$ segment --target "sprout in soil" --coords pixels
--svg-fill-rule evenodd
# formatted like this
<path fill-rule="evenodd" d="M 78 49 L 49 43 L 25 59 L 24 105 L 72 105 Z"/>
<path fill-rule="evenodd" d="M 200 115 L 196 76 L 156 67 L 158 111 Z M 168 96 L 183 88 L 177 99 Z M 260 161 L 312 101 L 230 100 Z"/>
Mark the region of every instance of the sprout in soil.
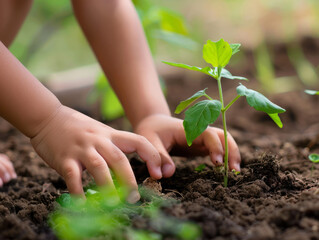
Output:
<path fill-rule="evenodd" d="M 195 169 L 196 172 L 202 172 L 206 167 L 206 165 L 205 164 L 202 164 L 198 165 Z"/>
<path fill-rule="evenodd" d="M 312 162 L 311 172 L 311 176 L 312 178 L 314 168 L 314 164 L 319 162 L 319 154 L 315 153 L 313 153 L 308 156 L 308 157 L 311 162 Z"/>
<path fill-rule="evenodd" d="M 313 153 L 314 154 L 310 154 L 308 157 L 309 159 L 312 163 L 311 172 L 311 176 L 313 175 L 314 165 L 314 164 L 319 162 L 319 154 Z M 310 95 L 319 95 L 319 91 L 313 90 L 305 90 L 304 92 Z"/>
<path fill-rule="evenodd" d="M 196 100 L 203 96 L 208 100 L 203 100 L 196 103 L 185 111 L 185 118 L 183 122 L 187 142 L 190 147 L 193 141 L 209 126 L 207 125 L 214 123 L 221 113 L 222 119 L 225 142 L 224 167 L 224 186 L 227 187 L 228 181 L 228 173 L 229 169 L 228 164 L 228 145 L 227 136 L 226 115 L 226 111 L 242 96 L 246 97 L 248 104 L 257 110 L 267 113 L 276 124 L 281 128 L 283 125 L 278 115 L 286 110 L 273 103 L 263 95 L 253 90 L 247 88 L 241 84 L 237 87 L 237 95 L 227 104 L 225 104 L 223 96 L 221 80 L 223 78 L 243 80 L 247 80 L 246 78 L 232 75 L 225 67 L 229 62 L 232 56 L 239 51 L 240 44 L 230 44 L 222 39 L 216 42 L 210 41 L 209 39 L 203 48 L 203 57 L 206 62 L 212 65 L 212 67 L 200 67 L 192 66 L 180 63 L 175 63 L 163 61 L 166 64 L 191 70 L 201 72 L 210 76 L 217 80 L 219 95 L 219 100 L 215 100 L 206 94 L 204 89 L 198 92 L 178 105 L 175 111 L 176 115 L 180 113 Z"/>
<path fill-rule="evenodd" d="M 232 169 L 232 173 L 235 175 L 239 175 L 240 173 L 241 172 L 234 170 L 236 169 Z"/>
<path fill-rule="evenodd" d="M 139 189 L 141 194 L 141 201 L 135 204 L 129 204 L 120 199 L 126 199 L 128 191 L 116 189 L 108 187 L 98 188 L 94 183 L 85 190 L 86 200 L 80 199 L 73 197 L 69 194 L 62 194 L 57 200 L 58 204 L 54 212 L 49 215 L 49 224 L 59 239 L 64 240 L 105 239 L 160 240 L 168 238 L 184 240 L 194 240 L 199 239 L 201 235 L 201 228 L 196 224 L 169 216 L 160 211 L 161 207 L 169 206 L 174 202 L 155 195 L 146 188 L 142 187 Z"/>

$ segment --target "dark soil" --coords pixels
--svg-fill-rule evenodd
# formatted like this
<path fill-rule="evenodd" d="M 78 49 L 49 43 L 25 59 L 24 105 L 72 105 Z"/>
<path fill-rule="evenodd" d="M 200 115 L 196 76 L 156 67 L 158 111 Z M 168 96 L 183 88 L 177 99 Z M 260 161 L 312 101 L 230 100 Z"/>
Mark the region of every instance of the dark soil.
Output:
<path fill-rule="evenodd" d="M 281 115 L 285 128 L 280 129 L 264 114 L 251 109 L 241 98 L 228 113 L 229 130 L 239 145 L 242 158 L 242 172 L 238 175 L 231 174 L 228 188 L 222 187 L 222 175 L 212 165 L 208 158 L 175 158 L 177 169 L 173 178 L 161 180 L 162 192 L 179 200 L 174 206 L 162 209 L 168 214 L 181 219 L 191 220 L 199 224 L 203 231 L 203 239 L 213 239 L 218 240 L 227 239 L 264 240 L 268 239 L 293 240 L 319 240 L 319 164 L 311 174 L 311 164 L 307 157 L 310 152 L 319 152 L 319 96 L 307 96 L 302 90 L 269 97 L 275 102 L 286 109 L 287 113 Z M 13 180 L 0 189 L 0 239 L 57 239 L 46 223 L 48 215 L 54 208 L 56 197 L 67 190 L 64 181 L 35 154 L 28 140 L 10 126 L 5 120 L 0 120 L 0 152 L 8 155 L 12 160 L 18 175 L 17 179 Z M 208 87 L 208 95 L 216 96 L 216 85 L 213 79 L 201 78 L 199 74 L 198 80 L 190 80 L 184 77 L 167 79 L 168 100 L 172 108 L 198 90 Z M 132 163 L 138 180 L 140 184 L 148 176 L 145 165 L 134 159 Z M 226 101 L 231 99 L 238 83 L 226 79 L 224 88 Z M 250 55 L 247 54 L 248 66 L 234 73 L 250 77 L 253 70 L 249 67 Z M 200 173 L 194 170 L 202 162 L 208 166 Z M 244 84 L 256 88 L 256 82 Z M 84 177 L 85 182 L 90 181 L 87 173 Z M 316 50 L 317 58 L 313 57 L 318 62 L 319 54 Z"/>

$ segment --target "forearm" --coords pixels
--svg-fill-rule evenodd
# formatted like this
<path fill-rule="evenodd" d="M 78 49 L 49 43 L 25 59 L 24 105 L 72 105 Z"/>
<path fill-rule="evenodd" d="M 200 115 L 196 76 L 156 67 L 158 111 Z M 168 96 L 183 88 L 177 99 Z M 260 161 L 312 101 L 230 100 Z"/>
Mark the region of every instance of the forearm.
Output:
<path fill-rule="evenodd" d="M 0 41 L 0 115 L 16 127 L 27 136 L 31 138 L 36 135 L 56 111 L 61 105 L 57 98 L 38 81 L 8 50 Z"/>
<path fill-rule="evenodd" d="M 170 114 L 166 101 L 161 90 L 156 71 L 153 62 L 144 34 L 134 7 L 130 0 L 111 0 L 105 1 L 97 0 L 93 0 L 88 3 L 86 0 L 72 0 L 75 14 L 84 32 L 112 86 L 120 100 L 125 110 L 127 116 L 134 128 L 141 120 L 148 116 L 155 114 Z"/>

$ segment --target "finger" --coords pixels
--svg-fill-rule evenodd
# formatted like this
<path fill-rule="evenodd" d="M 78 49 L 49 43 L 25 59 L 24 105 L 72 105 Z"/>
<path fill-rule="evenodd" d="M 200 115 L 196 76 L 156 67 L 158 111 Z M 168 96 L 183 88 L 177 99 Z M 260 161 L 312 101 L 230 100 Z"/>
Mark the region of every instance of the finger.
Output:
<path fill-rule="evenodd" d="M 164 146 L 161 140 L 157 134 L 147 134 L 149 135 L 145 135 L 145 136 L 154 147 L 156 148 L 160 155 L 161 159 L 161 169 L 163 177 L 167 178 L 172 176 L 174 173 L 176 168 L 174 163 L 172 159 Z"/>
<path fill-rule="evenodd" d="M 82 168 L 79 162 L 74 160 L 67 160 L 64 165 L 62 169 L 62 174 L 61 174 L 65 181 L 70 194 L 78 196 L 85 198 L 85 197 L 82 185 Z"/>
<path fill-rule="evenodd" d="M 97 151 L 97 150 L 93 149 L 86 157 L 82 162 L 85 166 L 90 174 L 91 174 L 95 181 L 98 186 L 107 186 L 111 188 L 115 188 L 113 182 L 112 177 L 110 173 L 109 168 L 105 160 Z"/>
<path fill-rule="evenodd" d="M 2 186 L 4 182 L 5 183 L 9 182 L 11 178 L 10 179 L 10 175 L 7 171 L 7 170 L 1 162 L 0 163 L 0 178 L 2 181 Z"/>
<path fill-rule="evenodd" d="M 112 141 L 119 149 L 125 153 L 129 153 L 136 152 L 146 164 L 151 177 L 158 179 L 162 178 L 161 163 L 161 158 L 155 147 L 144 137 L 133 133 L 118 131 L 118 133 L 112 137 Z"/>
<path fill-rule="evenodd" d="M 14 178 L 18 177 L 17 176 L 15 172 L 14 167 L 12 163 L 6 155 L 2 154 L 0 154 L 0 161 L 4 166 L 6 168 L 7 172 L 10 176 L 9 177 L 10 179 Z"/>
<path fill-rule="evenodd" d="M 240 165 L 241 159 L 239 150 L 238 146 L 233 138 L 230 133 L 227 134 L 229 153 L 229 169 L 231 170 L 235 169 L 236 171 L 240 171 Z M 216 128 L 217 133 L 224 147 L 224 132 L 220 129 L 218 129 Z"/>
<path fill-rule="evenodd" d="M 106 144 L 102 147 L 103 146 L 98 146 L 97 150 L 106 161 L 108 165 L 112 170 L 116 176 L 121 186 L 128 188 L 129 193 L 127 199 L 128 203 L 133 203 L 137 202 L 140 198 L 140 196 L 138 192 L 138 188 L 136 180 L 132 169 L 130 165 L 128 160 L 123 152 L 116 146 L 111 143 L 110 144 Z"/>
<path fill-rule="evenodd" d="M 229 154 L 229 166 L 230 170 L 236 169 L 234 170 L 239 171 L 241 170 L 240 166 L 241 158 L 240 154 L 239 149 L 235 141 L 231 135 L 229 134 L 228 135 Z"/>
<path fill-rule="evenodd" d="M 204 145 L 208 149 L 210 157 L 214 165 L 218 166 L 223 165 L 223 161 L 224 151 L 223 146 L 219 137 L 216 132 L 211 128 L 209 128 L 205 130 L 200 137 L 199 140 L 202 140 Z"/>

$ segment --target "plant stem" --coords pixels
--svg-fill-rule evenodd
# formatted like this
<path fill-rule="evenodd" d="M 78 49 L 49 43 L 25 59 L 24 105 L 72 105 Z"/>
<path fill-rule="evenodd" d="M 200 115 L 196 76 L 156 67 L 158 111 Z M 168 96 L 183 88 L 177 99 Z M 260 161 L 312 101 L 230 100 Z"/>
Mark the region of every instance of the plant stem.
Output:
<path fill-rule="evenodd" d="M 225 146 L 224 163 L 224 187 L 227 187 L 228 183 L 228 145 L 227 134 L 226 117 L 226 112 L 224 111 L 222 111 L 222 118 L 224 134 L 225 142 Z"/>
<path fill-rule="evenodd" d="M 232 103 L 233 104 L 242 96 L 238 95 L 225 107 L 225 111 L 227 111 L 230 107 L 231 105 L 232 107 Z"/>
<path fill-rule="evenodd" d="M 213 100 L 209 95 L 205 94 L 204 96 L 208 99 L 211 100 Z"/>
<path fill-rule="evenodd" d="M 218 68 L 218 78 L 217 83 L 218 81 L 218 87 L 221 105 L 222 105 L 222 110 L 221 108 L 223 126 L 225 143 L 224 149 L 225 147 L 224 160 L 224 187 L 227 187 L 228 183 L 228 142 L 227 135 L 226 116 L 226 110 L 224 107 L 224 103 L 222 90 L 221 81 L 221 68 Z"/>

